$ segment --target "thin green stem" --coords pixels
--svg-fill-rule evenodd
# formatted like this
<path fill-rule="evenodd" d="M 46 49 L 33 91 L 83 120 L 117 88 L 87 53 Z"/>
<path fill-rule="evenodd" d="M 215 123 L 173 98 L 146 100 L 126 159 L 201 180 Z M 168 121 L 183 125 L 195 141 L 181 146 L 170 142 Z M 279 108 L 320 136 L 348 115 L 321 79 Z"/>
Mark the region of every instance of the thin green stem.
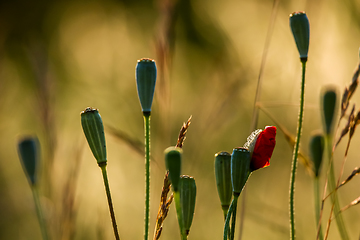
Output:
<path fill-rule="evenodd" d="M 117 227 L 114 210 L 113 207 L 111 196 L 110 189 L 108 181 L 107 173 L 106 168 L 106 164 L 101 164 L 103 165 L 99 165 L 102 171 L 103 178 L 108 201 L 109 209 L 112 221 L 112 225 L 113 227 L 114 233 L 116 240 L 120 240 L 120 239 Z"/>
<path fill-rule="evenodd" d="M 320 205 L 321 201 L 320 199 L 319 184 L 319 177 L 314 176 L 314 199 L 315 211 L 316 229 L 318 229 L 319 233 L 319 239 L 323 239 L 323 235 L 322 230 L 320 219 L 320 213 L 321 209 Z"/>
<path fill-rule="evenodd" d="M 180 198 L 180 192 L 178 191 L 173 193 L 174 197 L 175 204 L 177 215 L 178 221 L 181 237 L 182 240 L 186 240 L 187 238 L 187 236 L 184 230 L 183 223 L 183 217 L 181 205 Z"/>
<path fill-rule="evenodd" d="M 302 61 L 302 76 L 301 87 L 300 104 L 297 133 L 294 150 L 293 155 L 290 180 L 290 234 L 290 239 L 294 240 L 295 238 L 295 222 L 294 204 L 295 182 L 295 178 L 296 174 L 297 162 L 299 148 L 301 135 L 303 119 L 304 109 L 304 99 L 305 81 L 306 61 Z"/>
<path fill-rule="evenodd" d="M 227 240 L 228 238 L 228 234 L 230 230 L 230 220 L 233 212 L 234 204 L 234 198 L 231 203 L 228 211 L 227 214 L 224 226 L 223 239 L 223 240 Z"/>
<path fill-rule="evenodd" d="M 237 204 L 239 196 L 240 195 L 234 195 L 234 204 L 232 218 L 232 223 L 230 235 L 230 240 L 234 240 L 235 228 L 236 224 L 236 220 Z"/>
<path fill-rule="evenodd" d="M 347 240 L 349 239 L 345 224 L 341 214 L 337 214 L 338 213 L 340 212 L 340 207 L 338 198 L 337 191 L 335 191 L 336 185 L 333 160 L 332 143 L 332 139 L 331 135 L 326 135 L 325 138 L 326 148 L 328 152 L 328 170 L 329 168 L 328 177 L 328 185 L 327 183 L 329 193 L 331 194 L 331 200 L 334 205 L 334 211 L 337 215 L 335 217 L 338 229 L 342 240 Z"/>
<path fill-rule="evenodd" d="M 36 209 L 36 211 L 40 227 L 43 240 L 47 240 L 49 239 L 49 235 L 48 235 L 46 223 L 45 219 L 43 215 L 40 201 L 39 196 L 38 189 L 36 185 L 32 185 L 31 188 L 32 191 Z"/>
<path fill-rule="evenodd" d="M 150 112 L 148 113 L 144 113 L 144 119 L 145 139 L 145 217 L 144 221 L 145 227 L 144 240 L 148 240 L 149 228 L 149 221 L 150 201 Z"/>

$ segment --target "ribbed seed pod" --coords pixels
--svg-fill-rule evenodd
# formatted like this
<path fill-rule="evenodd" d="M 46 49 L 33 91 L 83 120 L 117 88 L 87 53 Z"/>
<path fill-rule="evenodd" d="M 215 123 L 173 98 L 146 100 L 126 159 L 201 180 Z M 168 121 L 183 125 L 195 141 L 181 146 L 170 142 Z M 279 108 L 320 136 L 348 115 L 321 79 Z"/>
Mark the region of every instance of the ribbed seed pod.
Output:
<path fill-rule="evenodd" d="M 192 222 L 195 208 L 196 196 L 196 188 L 195 179 L 189 176 L 182 175 L 180 179 L 179 189 L 180 193 L 180 197 L 181 207 L 183 215 L 183 227 L 186 234 L 187 236 L 189 233 Z"/>
<path fill-rule="evenodd" d="M 310 35 L 310 26 L 309 21 L 305 12 L 295 12 L 290 15 L 290 25 L 300 56 L 301 62 L 305 61 L 306 63 L 308 56 L 309 43 Z"/>
<path fill-rule="evenodd" d="M 327 135 L 331 134 L 333 127 L 334 120 L 337 113 L 337 108 L 338 110 L 337 103 L 337 93 L 335 88 L 330 87 L 322 91 L 322 97 L 321 101 L 322 105 L 321 104 L 322 114 L 323 124 L 324 130 Z"/>
<path fill-rule="evenodd" d="M 154 60 L 146 58 L 145 58 L 138 60 L 136 67 L 136 78 L 138 94 L 143 113 L 148 113 L 148 115 L 151 111 L 152 104 L 155 87 L 157 74 L 157 70 L 156 65 Z"/>
<path fill-rule="evenodd" d="M 232 155 L 227 152 L 220 152 L 216 154 L 215 155 L 215 173 L 217 189 L 219 197 L 221 202 L 221 206 L 226 210 L 228 209 L 231 201 L 232 195 L 231 171 L 231 156 Z"/>
<path fill-rule="evenodd" d="M 81 121 L 83 130 L 90 148 L 99 166 L 102 165 L 106 165 L 107 161 L 106 146 L 104 131 L 103 123 L 100 115 L 97 109 L 93 109 L 88 106 L 81 114 Z"/>
<path fill-rule="evenodd" d="M 234 195 L 240 195 L 241 192 L 249 176 L 250 172 L 250 159 L 251 161 L 250 153 L 247 148 L 239 147 L 238 148 L 234 148 L 231 157 L 231 178 L 233 189 Z"/>
<path fill-rule="evenodd" d="M 319 133 L 313 135 L 310 140 L 310 159 L 311 159 L 313 163 L 313 168 L 314 174 L 317 178 L 320 175 L 321 165 L 323 157 L 324 147 L 324 138 L 323 134 Z"/>
<path fill-rule="evenodd" d="M 22 139 L 21 139 L 18 144 L 18 149 L 19 157 L 21 161 L 23 169 L 29 181 L 30 186 L 31 185 L 35 185 L 37 182 L 37 174 L 38 168 L 40 164 L 40 160 L 39 153 L 40 155 L 39 147 L 39 143 L 37 137 L 26 137 Z"/>
<path fill-rule="evenodd" d="M 177 192 L 179 187 L 180 176 L 181 172 L 181 165 L 182 151 L 180 148 L 174 147 L 168 147 L 165 151 L 165 164 L 166 168 L 169 172 L 169 178 L 174 192 Z"/>

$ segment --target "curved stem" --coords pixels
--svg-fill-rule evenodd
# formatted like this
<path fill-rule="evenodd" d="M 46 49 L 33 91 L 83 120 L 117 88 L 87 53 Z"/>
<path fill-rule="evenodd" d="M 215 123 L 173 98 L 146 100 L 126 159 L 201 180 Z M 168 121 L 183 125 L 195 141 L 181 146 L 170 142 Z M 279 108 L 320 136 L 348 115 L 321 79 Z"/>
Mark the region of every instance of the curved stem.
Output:
<path fill-rule="evenodd" d="M 314 177 L 314 199 L 315 211 L 316 229 L 319 229 L 319 239 L 323 239 L 323 235 L 322 230 L 320 216 L 321 207 L 320 206 L 320 201 L 319 184 L 319 177 Z"/>
<path fill-rule="evenodd" d="M 306 60 L 302 61 L 302 78 L 301 87 L 300 104 L 297 133 L 294 150 L 293 155 L 290 180 L 290 234 L 290 239 L 294 240 L 295 238 L 295 226 L 294 205 L 295 180 L 298 154 L 300 141 L 302 128 L 303 119 L 304 107 L 304 98 L 305 82 Z"/>
<path fill-rule="evenodd" d="M 149 221 L 150 201 L 150 113 L 144 113 L 144 118 L 145 138 L 145 186 L 146 184 L 145 191 L 145 217 L 144 221 L 145 223 L 145 227 L 144 240 L 148 240 L 149 228 Z"/>
<path fill-rule="evenodd" d="M 42 210 L 40 202 L 39 195 L 37 187 L 38 186 L 32 185 L 31 188 L 33 195 L 34 200 L 38 219 L 41 230 L 41 232 L 43 240 L 48 240 L 49 238 L 47 230 L 46 222 L 43 216 Z"/>
<path fill-rule="evenodd" d="M 117 227 L 114 210 L 113 207 L 111 196 L 110 189 L 108 181 L 107 173 L 106 169 L 106 165 L 101 165 L 100 167 L 102 171 L 103 178 L 106 191 L 109 208 L 110 213 L 112 221 L 112 225 L 113 227 L 114 233 L 116 240 L 120 240 L 120 239 Z"/>
<path fill-rule="evenodd" d="M 236 216 L 237 208 L 237 204 L 239 196 L 240 195 L 234 195 L 234 204 L 232 218 L 232 223 L 230 236 L 230 240 L 234 240 L 234 236 L 236 223 Z"/>
<path fill-rule="evenodd" d="M 233 199 L 229 208 L 227 214 L 224 226 L 223 239 L 223 240 L 227 240 L 227 238 L 230 228 L 230 219 L 232 215 L 233 211 L 234 203 L 234 199 Z"/>

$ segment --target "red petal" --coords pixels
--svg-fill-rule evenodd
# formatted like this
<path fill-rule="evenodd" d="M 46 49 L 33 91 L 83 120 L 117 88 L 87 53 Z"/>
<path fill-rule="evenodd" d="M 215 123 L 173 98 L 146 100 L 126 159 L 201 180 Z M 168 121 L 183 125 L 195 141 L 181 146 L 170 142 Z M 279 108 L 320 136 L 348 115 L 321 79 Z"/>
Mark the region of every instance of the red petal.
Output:
<path fill-rule="evenodd" d="M 269 166 L 271 162 L 269 162 L 273 152 L 275 146 L 276 140 L 275 141 L 276 131 L 276 127 L 274 126 L 267 126 L 259 135 L 256 141 L 251 161 L 251 169 L 252 171 Z"/>

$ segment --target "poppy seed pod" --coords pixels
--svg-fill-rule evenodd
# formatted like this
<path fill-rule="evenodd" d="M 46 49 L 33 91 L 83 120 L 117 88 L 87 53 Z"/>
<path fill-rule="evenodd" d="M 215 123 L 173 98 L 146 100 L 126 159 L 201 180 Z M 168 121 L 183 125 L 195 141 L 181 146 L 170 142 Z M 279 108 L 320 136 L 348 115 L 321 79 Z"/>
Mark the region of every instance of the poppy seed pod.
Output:
<path fill-rule="evenodd" d="M 319 133 L 312 136 L 310 142 L 310 159 L 312 160 L 313 164 L 313 170 L 315 177 L 318 177 L 320 173 L 321 165 L 323 157 L 324 147 L 324 136 L 321 134 Z"/>
<path fill-rule="evenodd" d="M 97 109 L 93 109 L 89 107 L 81 112 L 81 122 L 84 133 L 90 148 L 99 166 L 106 165 L 107 161 L 106 146 L 104 131 L 103 123 L 100 115 Z"/>
<path fill-rule="evenodd" d="M 179 186 L 180 196 L 181 207 L 183 216 L 183 228 L 187 236 L 189 233 L 192 222 L 195 208 L 196 194 L 196 188 L 195 179 L 189 176 L 184 175 L 180 177 L 180 182 Z"/>
<path fill-rule="evenodd" d="M 169 178 L 172 185 L 173 191 L 176 192 L 178 191 L 180 178 L 181 170 L 181 165 L 182 151 L 180 148 L 174 147 L 168 147 L 165 151 L 165 162 L 166 168 L 169 172 Z"/>
<path fill-rule="evenodd" d="M 329 88 L 325 90 L 324 90 L 322 94 L 321 105 L 322 112 L 323 124 L 325 132 L 327 135 L 331 134 L 333 125 L 334 119 L 336 115 L 338 107 L 337 106 L 337 93 L 335 89 L 336 88 Z"/>
<path fill-rule="evenodd" d="M 232 155 L 227 152 L 220 152 L 216 154 L 215 155 L 215 172 L 216 182 L 218 193 L 221 203 L 222 208 L 227 211 L 230 205 L 231 200 L 232 196 L 231 170 L 231 156 Z"/>
<path fill-rule="evenodd" d="M 295 12 L 290 15 L 290 25 L 300 56 L 300 58 L 302 62 L 306 62 L 308 57 L 308 53 L 310 34 L 310 28 L 309 21 L 305 12 Z"/>
<path fill-rule="evenodd" d="M 242 147 L 238 147 L 233 149 L 233 152 L 231 156 L 231 178 L 233 189 L 234 195 L 240 195 L 241 192 L 249 176 L 250 172 L 250 153 L 248 149 Z"/>
<path fill-rule="evenodd" d="M 30 185 L 35 185 L 37 182 L 37 171 L 40 163 L 39 152 L 39 143 L 37 137 L 27 137 L 22 139 L 21 139 L 18 144 L 18 151 L 22 166 L 26 176 L 27 176 Z"/>
<path fill-rule="evenodd" d="M 155 61 L 151 59 L 144 58 L 139 60 L 138 61 L 136 67 L 136 74 L 135 72 L 137 85 L 138 94 L 143 113 L 145 114 L 145 113 L 149 114 L 151 112 L 151 108 L 152 104 L 156 81 L 157 71 Z"/>

